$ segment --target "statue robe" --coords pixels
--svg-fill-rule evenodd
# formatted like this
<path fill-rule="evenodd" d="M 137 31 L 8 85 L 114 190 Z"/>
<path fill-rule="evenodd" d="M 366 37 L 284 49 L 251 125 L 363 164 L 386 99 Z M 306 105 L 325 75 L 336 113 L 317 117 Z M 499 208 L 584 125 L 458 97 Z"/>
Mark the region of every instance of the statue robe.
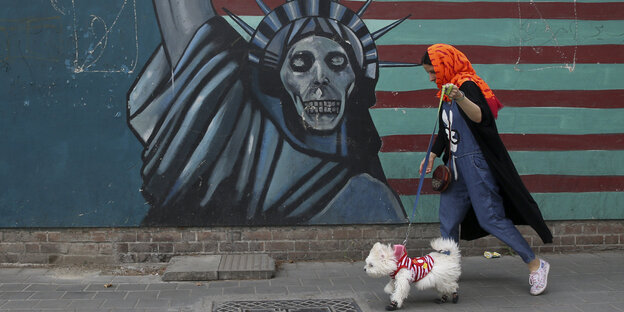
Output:
<path fill-rule="evenodd" d="M 367 110 L 359 116 L 345 116 L 345 120 L 352 120 L 351 125 L 364 124 L 360 134 L 370 135 L 370 141 L 378 145 L 372 153 L 354 153 L 347 132 L 353 133 L 347 121 L 343 122 L 340 130 L 328 135 L 296 135 L 290 131 L 282 110 L 282 101 L 258 90 L 258 78 L 246 61 L 248 45 L 223 18 L 216 16 L 199 28 L 175 68 L 170 66 L 162 46 L 158 47 L 129 92 L 128 101 L 129 125 L 144 146 L 142 171 L 143 185 L 142 191 L 151 207 L 142 225 L 155 226 L 257 225 L 398 223 L 406 222 L 405 213 L 395 193 L 388 187 L 377 155 L 379 138 Z"/>

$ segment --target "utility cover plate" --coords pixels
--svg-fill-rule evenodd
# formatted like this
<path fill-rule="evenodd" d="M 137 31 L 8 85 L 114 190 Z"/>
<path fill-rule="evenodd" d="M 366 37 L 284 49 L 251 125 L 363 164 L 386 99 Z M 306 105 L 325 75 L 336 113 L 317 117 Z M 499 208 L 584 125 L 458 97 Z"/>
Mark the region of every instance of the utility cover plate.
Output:
<path fill-rule="evenodd" d="M 352 298 L 345 299 L 317 299 L 295 300 L 273 300 L 251 301 L 230 301 L 217 304 L 213 311 L 216 312 L 363 312 Z"/>

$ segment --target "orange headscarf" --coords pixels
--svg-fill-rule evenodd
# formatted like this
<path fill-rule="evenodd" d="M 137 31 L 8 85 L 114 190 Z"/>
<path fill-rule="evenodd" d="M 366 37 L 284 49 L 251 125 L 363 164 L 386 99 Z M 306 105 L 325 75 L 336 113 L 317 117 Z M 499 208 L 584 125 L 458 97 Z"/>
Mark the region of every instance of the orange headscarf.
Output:
<path fill-rule="evenodd" d="M 444 84 L 448 83 L 452 83 L 459 87 L 466 81 L 472 81 L 478 85 L 482 92 L 495 118 L 497 117 L 498 111 L 503 107 L 490 88 L 484 80 L 477 75 L 470 62 L 464 54 L 453 46 L 445 44 L 435 44 L 427 48 L 429 57 L 436 73 L 436 82 L 438 89 L 437 97 L 441 97 L 441 89 Z"/>

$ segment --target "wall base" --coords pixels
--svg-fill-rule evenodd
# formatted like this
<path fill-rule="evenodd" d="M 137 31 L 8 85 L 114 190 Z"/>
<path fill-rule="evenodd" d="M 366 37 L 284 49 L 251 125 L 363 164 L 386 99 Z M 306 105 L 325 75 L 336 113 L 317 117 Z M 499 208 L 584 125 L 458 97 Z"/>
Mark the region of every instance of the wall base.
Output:
<path fill-rule="evenodd" d="M 94 265 L 115 265 L 129 263 L 157 263 L 168 262 L 173 256 L 202 254 L 209 255 L 215 254 L 264 253 L 279 261 L 298 261 L 325 260 L 358 261 L 365 258 L 373 244 L 378 241 L 393 244 L 401 244 L 405 238 L 407 225 L 352 225 L 344 226 L 249 227 L 189 228 L 116 228 L 0 229 L 0 263 L 23 264 Z M 556 253 L 568 253 L 607 250 L 624 250 L 624 220 L 584 220 L 580 221 L 548 221 L 549 226 L 554 235 L 553 244 L 544 245 L 532 229 L 526 226 L 519 226 L 520 230 L 537 254 Z M 407 245 L 410 255 L 421 255 L 429 252 L 429 240 L 439 235 L 439 225 L 435 223 L 423 224 L 412 224 Z M 487 250 L 509 255 L 512 251 L 496 238 L 490 236 L 477 240 L 459 242 L 463 255 L 480 255 Z"/>

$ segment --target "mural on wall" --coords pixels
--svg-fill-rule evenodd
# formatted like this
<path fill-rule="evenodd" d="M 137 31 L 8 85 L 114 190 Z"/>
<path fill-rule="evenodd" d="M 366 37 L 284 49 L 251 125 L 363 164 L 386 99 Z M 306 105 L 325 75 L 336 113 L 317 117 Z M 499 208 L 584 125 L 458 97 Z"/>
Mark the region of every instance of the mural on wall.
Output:
<path fill-rule="evenodd" d="M 212 222 L 223 224 L 311 224 L 315 222 L 378 223 L 405 220 L 401 205 L 411 214 L 419 178 L 417 166 L 425 153 L 436 112 L 435 88 L 419 66 L 383 67 L 417 62 L 428 45 L 438 41 L 452 44 L 464 52 L 504 105 L 496 124 L 517 169 L 547 220 L 624 219 L 624 165 L 624 86 L 619 78 L 624 75 L 624 1 L 571 1 L 546 2 L 529 0 L 463 1 L 379 1 L 341 0 L 338 6 L 317 1 L 320 18 L 311 18 L 307 6 L 296 6 L 283 0 L 264 0 L 268 7 L 244 0 L 184 0 L 176 13 L 167 14 L 168 1 L 29 0 L 3 1 L 0 16 L 0 227 L 118 227 L 157 224 L 181 226 Z M 427 175 L 413 222 L 437 222 L 438 193 L 431 190 Z M 328 82 L 306 94 L 303 83 L 318 67 L 329 73 Z M 386 27 L 409 14 L 413 14 L 391 29 Z M 207 212 L 198 207 L 221 207 Z M 206 161 L 195 161 L 204 152 Z M 351 210 L 331 210 L 338 206 Z"/>
<path fill-rule="evenodd" d="M 248 43 L 207 1 L 175 2 L 155 1 L 155 9 L 163 41 L 144 68 L 128 97 L 128 123 L 143 145 L 142 190 L 151 207 L 142 225 L 180 225 L 184 226 L 397 223 L 406 222 L 406 215 L 398 196 L 389 188 L 378 155 L 382 143 L 368 110 L 375 104 L 375 90 L 380 66 L 375 41 L 405 19 L 399 20 L 375 32 L 370 32 L 360 17 L 372 1 L 365 2 L 359 11 L 355 12 L 333 0 L 293 0 L 271 9 L 259 0 L 258 4 L 265 15 L 256 29 L 225 8 L 226 13 L 252 38 Z M 382 63 L 382 66 L 407 66 L 411 64 Z"/>

